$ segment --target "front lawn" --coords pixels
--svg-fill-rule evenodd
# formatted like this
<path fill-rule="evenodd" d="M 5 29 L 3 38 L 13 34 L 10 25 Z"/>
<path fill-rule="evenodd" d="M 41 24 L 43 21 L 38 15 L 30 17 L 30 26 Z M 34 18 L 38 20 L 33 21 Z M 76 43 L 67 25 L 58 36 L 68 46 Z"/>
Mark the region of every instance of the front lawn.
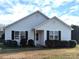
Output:
<path fill-rule="evenodd" d="M 79 45 L 76 46 L 78 47 L 73 48 L 69 48 L 65 49 L 67 48 L 57 49 L 52 49 L 40 48 L 42 49 L 38 48 L 4 48 L 0 49 L 0 59 L 79 59 Z"/>

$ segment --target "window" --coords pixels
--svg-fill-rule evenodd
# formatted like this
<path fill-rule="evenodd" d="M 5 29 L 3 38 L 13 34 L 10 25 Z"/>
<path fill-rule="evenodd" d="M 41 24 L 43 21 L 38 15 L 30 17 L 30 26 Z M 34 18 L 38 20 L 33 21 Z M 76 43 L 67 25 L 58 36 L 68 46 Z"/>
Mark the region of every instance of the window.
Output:
<path fill-rule="evenodd" d="M 28 32 L 26 31 L 12 31 L 12 37 L 13 41 L 15 39 L 28 39 Z"/>
<path fill-rule="evenodd" d="M 21 31 L 21 39 L 26 39 L 26 32 L 25 31 Z"/>
<path fill-rule="evenodd" d="M 52 40 L 53 40 L 53 31 L 49 31 L 49 39 Z"/>
<path fill-rule="evenodd" d="M 19 39 L 19 31 L 14 31 L 14 39 Z"/>
<path fill-rule="evenodd" d="M 59 31 L 49 31 L 49 40 L 59 40 Z"/>

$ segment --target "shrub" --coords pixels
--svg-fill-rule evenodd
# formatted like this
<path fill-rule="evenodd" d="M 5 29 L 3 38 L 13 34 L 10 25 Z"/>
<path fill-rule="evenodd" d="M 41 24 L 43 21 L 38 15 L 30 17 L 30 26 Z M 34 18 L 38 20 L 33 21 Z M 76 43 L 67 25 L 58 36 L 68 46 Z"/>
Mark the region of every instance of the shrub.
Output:
<path fill-rule="evenodd" d="M 4 43 L 4 45 L 8 46 L 11 45 L 11 40 L 5 40 Z"/>
<path fill-rule="evenodd" d="M 9 40 L 5 40 L 4 45 L 6 45 L 8 47 L 17 47 L 18 46 L 16 41 Z"/>
<path fill-rule="evenodd" d="M 69 47 L 72 48 L 76 47 L 77 42 L 74 40 L 70 40 L 69 43 L 70 44 Z"/>
<path fill-rule="evenodd" d="M 27 40 L 25 39 L 21 39 L 20 44 L 21 47 L 26 47 L 27 43 Z"/>
<path fill-rule="evenodd" d="M 61 46 L 59 45 L 61 45 L 59 40 L 47 40 L 45 41 L 46 47 L 51 48 L 57 48 Z"/>
<path fill-rule="evenodd" d="M 11 41 L 11 46 L 13 47 L 17 47 L 18 46 L 16 41 Z"/>
<path fill-rule="evenodd" d="M 70 41 L 66 41 L 62 40 L 64 41 L 56 40 L 46 40 L 45 43 L 46 47 L 51 48 L 72 48 L 76 46 L 76 42 L 71 40 Z"/>
<path fill-rule="evenodd" d="M 61 41 L 59 40 L 54 40 L 53 44 L 55 42 L 54 46 L 55 44 L 55 48 L 60 48 L 61 46 Z"/>
<path fill-rule="evenodd" d="M 0 42 L 3 43 L 5 38 L 5 34 L 2 34 L 0 38 Z"/>
<path fill-rule="evenodd" d="M 34 44 L 34 40 L 30 39 L 29 41 L 28 39 L 28 46 L 30 47 L 34 47 L 35 45 Z"/>
<path fill-rule="evenodd" d="M 69 48 L 69 41 L 64 41 L 64 40 L 59 43 L 61 43 L 61 47 L 65 48 Z"/>
<path fill-rule="evenodd" d="M 50 40 L 46 40 L 45 43 L 46 47 L 50 48 L 51 46 L 51 41 Z M 50 43 L 49 44 L 49 42 L 50 42 Z"/>

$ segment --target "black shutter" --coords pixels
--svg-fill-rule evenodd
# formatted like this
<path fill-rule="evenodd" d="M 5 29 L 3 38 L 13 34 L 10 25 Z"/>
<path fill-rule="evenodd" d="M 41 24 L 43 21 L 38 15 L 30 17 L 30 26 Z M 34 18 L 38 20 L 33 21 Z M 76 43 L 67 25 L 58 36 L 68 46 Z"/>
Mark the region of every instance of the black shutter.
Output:
<path fill-rule="evenodd" d="M 14 40 L 14 31 L 12 31 L 12 40 Z"/>
<path fill-rule="evenodd" d="M 26 31 L 26 40 L 28 40 L 28 31 Z"/>
<path fill-rule="evenodd" d="M 49 40 L 49 31 L 47 31 L 47 40 Z"/>
<path fill-rule="evenodd" d="M 59 40 L 61 40 L 61 31 L 59 31 Z"/>
<path fill-rule="evenodd" d="M 38 33 L 36 33 L 36 40 L 38 40 Z"/>

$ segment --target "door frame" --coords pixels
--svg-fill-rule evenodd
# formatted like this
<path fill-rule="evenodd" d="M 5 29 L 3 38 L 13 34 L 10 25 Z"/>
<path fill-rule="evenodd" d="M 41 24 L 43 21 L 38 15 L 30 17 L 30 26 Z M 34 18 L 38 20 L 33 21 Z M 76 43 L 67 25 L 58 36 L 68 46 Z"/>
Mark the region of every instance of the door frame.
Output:
<path fill-rule="evenodd" d="M 42 46 L 43 44 L 42 43 L 44 40 L 44 30 L 35 30 L 35 46 L 39 46 L 38 45 Z M 38 32 L 38 37 L 36 37 L 36 35 Z M 41 42 L 41 40 L 42 40 L 42 41 Z"/>

